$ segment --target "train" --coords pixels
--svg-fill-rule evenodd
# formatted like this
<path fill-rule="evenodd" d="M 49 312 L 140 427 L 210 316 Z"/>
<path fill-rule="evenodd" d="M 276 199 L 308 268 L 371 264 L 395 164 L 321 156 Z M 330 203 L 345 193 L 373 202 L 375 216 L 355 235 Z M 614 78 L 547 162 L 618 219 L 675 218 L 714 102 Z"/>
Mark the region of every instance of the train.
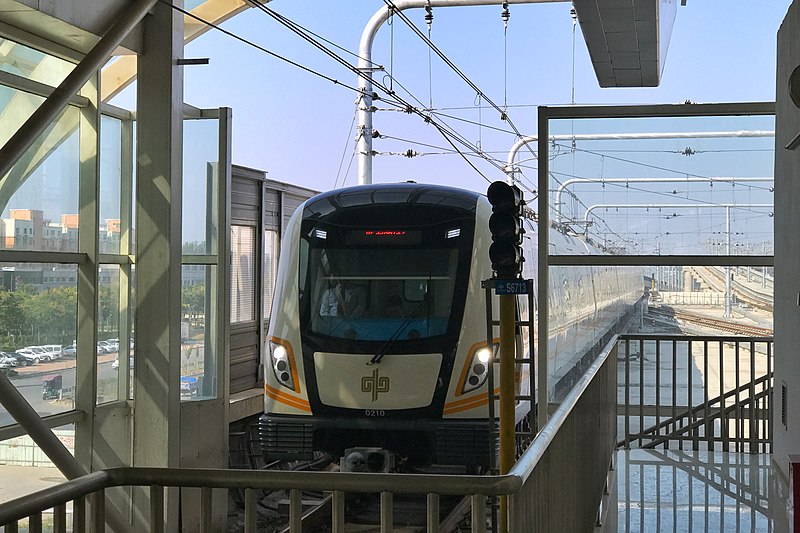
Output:
<path fill-rule="evenodd" d="M 300 206 L 288 222 L 282 243 L 264 361 L 265 409 L 258 422 L 261 447 L 265 460 L 306 461 L 321 453 L 341 460 L 343 470 L 410 470 L 429 465 L 460 465 L 473 471 L 487 468 L 495 446 L 489 430 L 488 364 L 495 342 L 488 343 L 485 292 L 480 282 L 493 276 L 488 254 L 491 237 L 487 222 L 493 210 L 484 194 L 450 187 L 410 182 L 358 186 L 330 191 L 313 197 Z M 550 271 L 550 299 L 549 377 L 556 395 L 591 357 L 592 351 L 626 315 L 643 290 L 642 274 L 617 268 L 589 267 L 559 267 Z M 603 253 L 588 241 L 556 227 L 551 233 L 551 248 L 561 254 Z M 526 219 L 524 277 L 536 279 L 536 224 Z M 527 297 L 519 297 L 518 318 L 525 321 L 531 311 Z M 520 372 L 518 390 L 530 392 L 528 372 Z M 519 347 L 528 351 L 534 343 L 520 330 Z"/>

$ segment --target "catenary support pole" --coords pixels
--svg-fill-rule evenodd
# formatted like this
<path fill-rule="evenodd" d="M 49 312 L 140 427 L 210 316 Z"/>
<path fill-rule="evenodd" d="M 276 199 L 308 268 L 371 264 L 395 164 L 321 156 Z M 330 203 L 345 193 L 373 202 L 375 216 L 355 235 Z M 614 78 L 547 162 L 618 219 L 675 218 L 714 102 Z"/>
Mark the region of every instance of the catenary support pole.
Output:
<path fill-rule="evenodd" d="M 140 0 L 125 7 L 114 23 L 94 47 L 5 144 L 0 150 L 0 177 L 5 176 L 17 161 L 45 130 L 96 71 L 102 67 L 122 41 L 155 4 L 158 0 Z"/>
<path fill-rule="evenodd" d="M 727 318 L 732 317 L 731 286 L 731 278 L 732 270 L 730 266 L 725 266 L 725 304 L 723 316 Z M 726 206 L 726 253 L 729 257 L 731 253 L 731 206 Z"/>
<path fill-rule="evenodd" d="M 499 302 L 500 307 L 499 316 L 499 326 L 500 344 L 499 348 L 500 370 L 500 475 L 508 474 L 515 462 L 515 362 L 516 355 L 515 350 L 515 295 L 499 295 Z M 500 522 L 500 531 L 507 532 L 508 516 L 507 497 L 501 497 Z"/>
<path fill-rule="evenodd" d="M 358 105 L 357 148 L 357 172 L 359 184 L 372 184 L 372 164 L 373 150 L 372 146 L 373 122 L 372 117 L 373 95 L 372 72 L 381 68 L 372 63 L 372 46 L 378 30 L 389 18 L 394 12 L 415 8 L 432 7 L 456 7 L 501 5 L 505 2 L 509 4 L 524 4 L 562 2 L 568 0 L 398 0 L 393 3 L 393 7 L 385 7 L 376 11 L 363 30 L 359 48 L 358 68 L 364 76 L 359 77 L 359 88 L 361 92 Z"/>

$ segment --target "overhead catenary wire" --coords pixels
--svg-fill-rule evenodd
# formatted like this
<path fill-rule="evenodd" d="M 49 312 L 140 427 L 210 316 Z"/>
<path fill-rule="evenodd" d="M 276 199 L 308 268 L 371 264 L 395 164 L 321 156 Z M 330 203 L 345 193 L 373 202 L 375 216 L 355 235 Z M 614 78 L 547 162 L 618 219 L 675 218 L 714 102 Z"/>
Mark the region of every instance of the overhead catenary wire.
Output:
<path fill-rule="evenodd" d="M 354 127 L 357 114 L 357 107 L 360 100 L 360 96 L 356 99 L 355 106 L 352 120 L 347 132 L 346 142 L 342 154 L 334 184 L 334 188 L 337 187 L 342 167 L 346 156 L 347 150 L 352 138 L 352 132 Z M 350 167 L 349 164 L 342 183 L 345 183 Z M 351 164 L 355 153 L 355 144 L 350 161 Z"/>
<path fill-rule="evenodd" d="M 371 76 L 352 65 L 329 49 L 312 38 L 302 26 L 275 12 L 257 0 L 248 0 L 263 12 L 271 16 L 276 20 L 334 59 L 342 65 L 364 79 L 368 79 L 388 96 L 382 101 L 388 101 L 392 98 L 405 105 L 409 112 L 414 113 L 423 118 L 425 122 L 431 124 L 444 136 L 450 135 L 454 139 L 469 149 L 477 153 L 481 151 L 473 146 L 450 127 L 446 127 L 436 122 L 431 116 L 420 111 L 400 97 L 390 88 L 381 83 L 372 80 Z M 481 172 L 470 161 L 465 158 L 466 162 L 488 182 L 492 181 Z M 461 153 L 448 137 L 447 142 L 452 144 Z M 491 160 L 490 163 L 497 167 Z"/>
<path fill-rule="evenodd" d="M 299 69 L 337 85 L 338 85 L 360 94 L 361 91 L 357 88 L 324 74 L 283 56 L 219 26 L 180 7 L 173 4 L 168 0 L 157 0 L 161 3 L 169 6 L 173 9 L 232 38 L 237 40 L 266 54 L 274 58 L 287 63 Z"/>
<path fill-rule="evenodd" d="M 361 95 L 362 91 L 355 87 L 349 85 L 274 52 L 262 46 L 221 27 L 178 6 L 173 5 L 169 0 L 157 0 L 160 2 L 191 18 L 264 53 L 332 83 L 351 90 Z M 460 135 L 446 127 L 441 126 L 431 117 L 424 114 L 381 84 L 372 82 L 383 91 L 400 101 L 402 105 L 436 128 L 471 167 L 488 182 L 492 181 L 475 167 L 451 141 L 449 136 L 453 137 L 461 144 L 477 153 L 476 149 L 460 138 Z M 366 75 L 311 38 L 310 42 L 345 66 L 351 71 L 361 76 Z M 290 24 L 290 20 L 281 16 L 278 20 L 298 33 L 303 33 L 302 26 Z M 251 0 L 255 6 L 266 7 L 262 3 Z"/>
<path fill-rule="evenodd" d="M 576 150 L 577 151 L 626 163 L 671 173 L 677 174 L 682 176 L 704 178 L 709 178 L 709 176 L 698 174 L 688 172 L 669 168 L 620 157 L 608 155 L 597 151 L 568 146 L 556 142 L 552 145 Z M 755 188 L 765 190 L 769 190 L 769 187 L 764 187 L 752 186 Z"/>
<path fill-rule="evenodd" d="M 381 65 L 377 64 L 372 61 L 362 57 L 356 53 L 342 46 L 307 28 L 306 28 L 266 6 L 265 2 L 258 0 L 244 0 L 249 4 L 260 9 L 271 11 L 275 18 L 279 19 L 303 29 L 303 31 L 332 46 L 337 49 L 358 59 L 362 59 L 379 70 L 383 68 Z"/>
<path fill-rule="evenodd" d="M 522 138 L 523 136 L 516 126 L 507 112 L 499 106 L 490 98 L 445 54 L 428 38 L 424 34 L 405 13 L 398 9 L 392 0 L 384 0 L 384 3 L 391 9 L 395 10 L 398 15 L 409 28 L 449 67 L 479 96 L 500 114 L 501 120 L 506 121 L 518 137 Z M 533 149 L 526 145 L 526 146 L 533 154 Z"/>

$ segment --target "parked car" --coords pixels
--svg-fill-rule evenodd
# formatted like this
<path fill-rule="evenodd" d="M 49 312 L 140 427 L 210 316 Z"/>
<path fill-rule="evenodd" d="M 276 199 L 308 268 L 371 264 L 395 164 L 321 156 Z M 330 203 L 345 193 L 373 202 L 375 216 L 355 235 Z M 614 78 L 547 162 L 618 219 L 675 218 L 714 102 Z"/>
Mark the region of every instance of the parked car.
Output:
<path fill-rule="evenodd" d="M 98 345 L 103 347 L 104 353 L 114 353 L 118 352 L 118 343 L 114 343 L 109 340 L 98 341 Z"/>
<path fill-rule="evenodd" d="M 15 353 L 22 357 L 30 364 L 37 364 L 44 360 L 45 360 L 41 354 L 33 351 L 27 348 L 23 348 L 16 351 Z"/>
<path fill-rule="evenodd" d="M 21 354 L 14 352 L 2 352 L 2 355 L 13 358 L 17 361 L 19 367 L 23 367 L 32 364 L 30 360 Z"/>
<path fill-rule="evenodd" d="M 0 368 L 7 368 L 18 367 L 19 363 L 16 358 L 6 354 L 0 351 Z"/>
<path fill-rule="evenodd" d="M 75 357 L 77 353 L 77 349 L 75 344 L 71 344 L 73 345 L 64 346 L 62 349 L 62 353 L 64 356 L 71 357 Z"/>
<path fill-rule="evenodd" d="M 52 357 L 43 347 L 39 346 L 29 346 L 22 349 L 28 351 L 34 354 L 39 358 L 39 361 L 49 361 L 55 359 L 55 357 Z"/>
<path fill-rule="evenodd" d="M 50 358 L 52 360 L 60 358 L 62 355 L 62 350 L 61 345 L 55 344 L 53 345 L 44 345 L 40 346 Z"/>

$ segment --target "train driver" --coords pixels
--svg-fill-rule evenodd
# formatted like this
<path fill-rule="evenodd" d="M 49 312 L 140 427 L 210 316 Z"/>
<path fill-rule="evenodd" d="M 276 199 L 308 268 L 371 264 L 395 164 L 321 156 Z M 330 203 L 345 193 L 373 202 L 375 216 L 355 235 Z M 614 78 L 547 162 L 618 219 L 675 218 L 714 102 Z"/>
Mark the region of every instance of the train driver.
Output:
<path fill-rule="evenodd" d="M 358 316 L 362 315 L 365 307 L 365 292 L 363 287 L 353 285 L 345 281 L 337 281 L 332 278 L 329 283 L 322 296 L 319 310 L 320 316 Z"/>

